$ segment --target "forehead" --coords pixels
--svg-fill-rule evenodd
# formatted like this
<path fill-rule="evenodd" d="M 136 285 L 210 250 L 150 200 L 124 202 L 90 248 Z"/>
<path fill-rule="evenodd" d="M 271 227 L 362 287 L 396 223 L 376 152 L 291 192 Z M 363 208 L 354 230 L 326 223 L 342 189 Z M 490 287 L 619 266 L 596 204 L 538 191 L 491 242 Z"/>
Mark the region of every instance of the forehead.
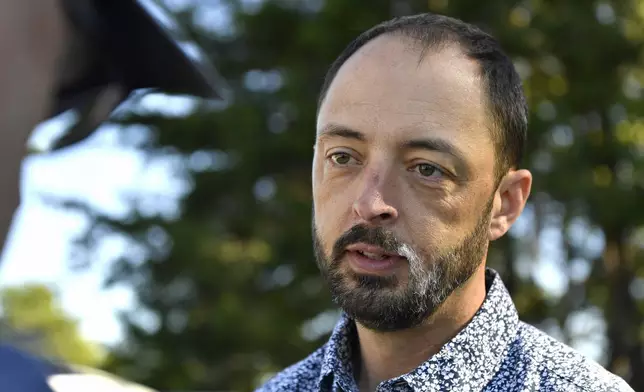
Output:
<path fill-rule="evenodd" d="M 317 127 L 318 132 L 330 123 L 354 129 L 373 137 L 384 136 L 397 139 L 408 137 L 434 137 L 446 139 L 456 144 L 463 150 L 480 150 L 483 143 L 491 149 L 493 145 L 489 131 L 485 97 L 479 74 L 479 66 L 475 61 L 467 58 L 458 47 L 449 45 L 439 50 L 430 49 L 421 58 L 421 52 L 411 39 L 385 34 L 368 43 L 347 60 L 335 77 L 320 108 Z"/>

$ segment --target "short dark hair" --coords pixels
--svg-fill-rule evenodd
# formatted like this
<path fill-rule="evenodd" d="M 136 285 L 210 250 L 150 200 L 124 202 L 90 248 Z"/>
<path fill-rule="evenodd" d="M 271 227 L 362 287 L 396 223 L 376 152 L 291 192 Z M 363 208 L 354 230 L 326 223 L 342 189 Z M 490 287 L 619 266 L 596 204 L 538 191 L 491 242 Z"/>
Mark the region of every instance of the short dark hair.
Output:
<path fill-rule="evenodd" d="M 443 47 L 450 44 L 457 44 L 469 58 L 476 60 L 480 66 L 481 75 L 491 113 L 493 139 L 497 145 L 495 170 L 498 180 L 508 170 L 519 166 L 523 158 L 527 136 L 528 110 L 520 78 L 511 60 L 504 52 L 495 38 L 475 26 L 454 18 L 430 13 L 418 14 L 418 15 L 398 17 L 379 24 L 361 34 L 350 43 L 333 63 L 327 73 L 318 99 L 318 111 L 336 74 L 344 63 L 363 46 L 375 38 L 385 34 L 395 34 L 416 40 L 421 46 L 421 57 L 430 49 Z"/>

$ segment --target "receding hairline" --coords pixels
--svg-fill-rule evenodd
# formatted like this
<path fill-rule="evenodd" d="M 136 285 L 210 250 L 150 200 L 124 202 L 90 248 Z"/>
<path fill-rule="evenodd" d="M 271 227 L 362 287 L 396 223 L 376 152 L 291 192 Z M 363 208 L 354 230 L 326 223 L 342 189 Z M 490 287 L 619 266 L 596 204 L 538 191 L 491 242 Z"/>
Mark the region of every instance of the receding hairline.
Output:
<path fill-rule="evenodd" d="M 420 68 L 429 56 L 451 52 L 459 59 L 471 64 L 474 78 L 474 82 L 478 83 L 479 94 L 485 111 L 485 126 L 490 135 L 490 140 L 495 146 L 501 142 L 502 126 L 498 122 L 493 113 L 491 100 L 487 91 L 488 87 L 483 72 L 483 68 L 478 59 L 469 56 L 463 44 L 458 40 L 458 36 L 452 33 L 433 42 L 425 40 L 420 36 L 408 30 L 394 30 L 381 33 L 366 42 L 347 58 L 337 70 L 332 81 L 328 85 L 323 97 L 318 106 L 318 114 L 326 99 L 330 90 L 342 69 L 364 50 L 368 50 L 374 45 L 380 45 L 387 44 L 381 41 L 394 39 L 398 43 L 402 44 L 406 52 L 417 56 L 417 68 Z"/>
<path fill-rule="evenodd" d="M 398 42 L 403 44 L 406 51 L 417 55 L 417 67 L 422 66 L 425 59 L 429 56 L 452 51 L 456 56 L 470 63 L 474 66 L 474 75 L 480 84 L 480 89 L 486 104 L 490 104 L 488 95 L 485 91 L 487 87 L 483 72 L 483 68 L 478 60 L 468 54 L 463 44 L 459 41 L 457 36 L 453 34 L 448 40 L 441 40 L 435 43 L 427 42 L 421 37 L 409 31 L 394 30 L 384 32 L 376 36 L 365 42 L 349 56 L 345 58 L 341 65 L 336 70 L 332 79 L 321 93 L 320 99 L 318 103 L 318 114 L 320 108 L 325 100 L 331 87 L 339 74 L 346 64 L 351 62 L 357 55 L 361 55 L 363 51 L 373 45 L 377 45 L 379 40 L 396 38 Z"/>

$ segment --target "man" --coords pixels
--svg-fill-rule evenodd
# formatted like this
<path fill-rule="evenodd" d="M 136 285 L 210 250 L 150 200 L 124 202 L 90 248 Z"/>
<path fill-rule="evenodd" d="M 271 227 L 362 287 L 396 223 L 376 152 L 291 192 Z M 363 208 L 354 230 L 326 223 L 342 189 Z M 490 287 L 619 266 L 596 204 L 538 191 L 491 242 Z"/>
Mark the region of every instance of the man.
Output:
<path fill-rule="evenodd" d="M 328 343 L 307 358 L 276 375 L 260 391 L 629 391 L 627 384 L 595 363 L 519 320 L 515 307 L 496 271 L 485 268 L 489 242 L 504 236 L 522 212 L 531 189 L 531 172 L 520 168 L 526 137 L 528 113 L 518 74 L 493 37 L 464 22 L 438 15 L 424 14 L 390 20 L 371 29 L 353 40 L 330 68 L 320 95 L 312 173 L 314 211 L 313 232 L 317 264 L 343 314 Z"/>
<path fill-rule="evenodd" d="M 203 59 L 199 63 L 184 54 L 175 38 L 177 31 L 169 32 L 135 0 L 2 0 L 0 5 L 0 178 L 2 189 L 0 196 L 0 239 L 4 243 L 15 209 L 19 203 L 19 173 L 29 134 L 37 123 L 68 109 L 76 109 L 81 118 L 64 144 L 81 140 L 96 128 L 134 89 L 155 88 L 213 99 L 225 98 L 222 81 L 218 78 L 214 69 Z M 96 377 L 64 377 L 58 373 L 75 372 L 62 366 L 30 356 L 11 347 L 0 346 L 0 389 L 4 392 L 44 392 L 70 390 L 92 390 L 87 380 L 105 383 L 107 379 L 96 381 Z"/>

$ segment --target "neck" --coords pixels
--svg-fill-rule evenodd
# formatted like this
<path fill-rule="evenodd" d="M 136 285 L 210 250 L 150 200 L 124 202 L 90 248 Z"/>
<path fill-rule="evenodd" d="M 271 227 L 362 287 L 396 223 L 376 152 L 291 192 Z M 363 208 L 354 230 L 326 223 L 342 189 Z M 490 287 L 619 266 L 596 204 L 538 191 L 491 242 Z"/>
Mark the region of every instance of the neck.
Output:
<path fill-rule="evenodd" d="M 380 332 L 367 329 L 360 324 L 356 323 L 359 345 L 359 362 L 356 367 L 357 372 L 356 379 L 362 391 L 375 391 L 380 382 L 408 373 L 439 352 L 441 348 L 462 330 L 470 321 L 481 306 L 486 296 L 485 283 L 485 269 L 484 264 L 464 285 L 453 293 L 427 321 L 418 327 L 394 332 Z"/>

